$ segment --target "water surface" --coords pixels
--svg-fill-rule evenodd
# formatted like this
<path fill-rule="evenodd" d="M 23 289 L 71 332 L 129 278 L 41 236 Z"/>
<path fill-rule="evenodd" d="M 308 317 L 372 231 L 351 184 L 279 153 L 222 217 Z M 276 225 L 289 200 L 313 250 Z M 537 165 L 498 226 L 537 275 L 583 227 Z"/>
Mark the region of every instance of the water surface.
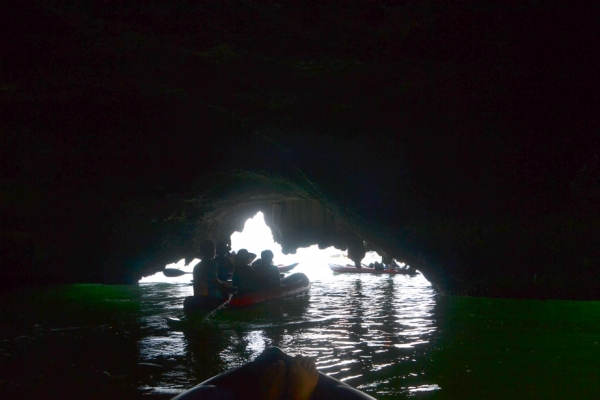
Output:
<path fill-rule="evenodd" d="M 275 302 L 243 310 L 221 310 L 206 322 L 200 314 L 186 324 L 167 324 L 167 317 L 184 317 L 181 311 L 182 299 L 193 291 L 187 275 L 171 283 L 148 282 L 130 286 L 70 285 L 45 288 L 30 288 L 1 294 L 0 357 L 3 374 L 0 381 L 3 398 L 52 397 L 75 398 L 166 398 L 227 369 L 250 361 L 267 346 L 277 346 L 291 354 L 307 354 L 316 358 L 318 369 L 381 399 L 402 398 L 437 399 L 600 399 L 600 302 L 537 301 L 450 297 L 438 295 L 423 277 L 334 274 L 325 267 L 317 269 L 300 265 L 293 272 L 306 272 L 313 282 L 310 296 Z"/>

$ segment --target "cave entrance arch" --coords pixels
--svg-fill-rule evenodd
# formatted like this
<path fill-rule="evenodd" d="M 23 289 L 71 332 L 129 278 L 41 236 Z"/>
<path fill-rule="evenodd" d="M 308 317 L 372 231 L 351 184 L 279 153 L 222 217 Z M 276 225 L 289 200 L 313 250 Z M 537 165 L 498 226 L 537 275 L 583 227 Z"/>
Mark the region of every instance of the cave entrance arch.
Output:
<path fill-rule="evenodd" d="M 400 264 L 415 264 L 416 259 L 411 258 L 399 241 L 396 233 L 378 224 L 372 224 L 344 204 L 337 204 L 314 187 L 306 183 L 300 185 L 284 179 L 248 173 L 239 172 L 230 174 L 218 174 L 199 181 L 194 187 L 195 194 L 193 198 L 182 198 L 179 204 L 180 209 L 165 220 L 169 225 L 162 242 L 164 265 L 184 257 L 189 263 L 185 268 L 192 268 L 191 261 L 199 256 L 198 247 L 203 240 L 210 239 L 216 243 L 230 242 L 234 251 L 245 248 L 259 256 L 262 250 L 270 249 L 274 252 L 276 264 L 302 263 L 329 273 L 328 263 L 345 264 L 381 262 L 383 256 L 394 259 Z M 247 243 L 236 241 L 235 237 L 244 231 L 247 221 L 253 219 L 258 213 L 262 214 L 260 231 L 251 235 L 251 241 Z M 352 260 L 341 258 L 342 254 L 349 256 Z M 298 273 L 305 268 L 295 268 Z M 338 258 L 328 259 L 335 254 Z"/>

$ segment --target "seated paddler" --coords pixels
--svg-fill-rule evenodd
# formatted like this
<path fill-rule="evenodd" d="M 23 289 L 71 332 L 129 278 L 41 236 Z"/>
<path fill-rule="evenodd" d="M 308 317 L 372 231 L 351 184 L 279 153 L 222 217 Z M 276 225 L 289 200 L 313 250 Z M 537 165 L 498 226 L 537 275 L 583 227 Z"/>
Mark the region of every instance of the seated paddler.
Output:
<path fill-rule="evenodd" d="M 356 268 L 360 269 L 362 267 L 361 260 L 365 257 L 366 253 L 363 240 L 356 236 L 352 236 L 348 238 L 348 256 L 354 263 Z"/>
<path fill-rule="evenodd" d="M 249 252 L 245 249 L 241 249 L 236 253 L 235 258 L 234 271 L 232 280 L 233 286 L 237 288 L 237 292 L 241 294 L 249 293 L 260 290 L 260 285 L 257 283 L 255 271 L 250 265 L 250 257 Z"/>
<path fill-rule="evenodd" d="M 274 256 L 271 250 L 265 250 L 261 252 L 261 256 L 260 261 L 253 265 L 257 280 L 259 285 L 264 289 L 278 287 L 281 285 L 280 274 L 279 270 L 276 265 L 273 264 L 273 260 Z"/>
<path fill-rule="evenodd" d="M 214 260 L 217 265 L 217 276 L 219 280 L 224 281 L 230 280 L 232 277 L 234 267 L 229 257 L 230 248 L 229 244 L 224 242 L 219 242 L 216 247 L 216 256 Z"/>
<path fill-rule="evenodd" d="M 211 240 L 205 240 L 200 244 L 201 262 L 194 267 L 193 274 L 193 288 L 195 297 L 199 297 L 220 298 L 224 297 L 222 292 L 227 291 L 227 286 L 225 282 L 218 279 L 218 264 L 214 261 L 215 253 L 215 243 Z"/>

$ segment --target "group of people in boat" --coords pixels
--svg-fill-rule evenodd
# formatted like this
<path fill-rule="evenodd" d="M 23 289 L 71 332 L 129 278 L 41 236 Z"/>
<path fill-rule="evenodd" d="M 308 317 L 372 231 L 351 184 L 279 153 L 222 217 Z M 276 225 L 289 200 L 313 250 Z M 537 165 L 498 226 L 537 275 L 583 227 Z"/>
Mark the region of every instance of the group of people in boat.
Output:
<path fill-rule="evenodd" d="M 281 286 L 279 269 L 273 263 L 274 254 L 269 250 L 261 251 L 261 258 L 251 263 L 253 258 L 247 249 L 240 249 L 236 254 L 232 253 L 228 243 L 219 243 L 215 246 L 213 240 L 205 240 L 200 244 L 201 262 L 194 267 L 193 274 L 193 282 L 194 296 L 199 296 L 219 299 L 227 296 L 234 286 L 239 294 L 245 294 Z"/>
<path fill-rule="evenodd" d="M 383 252 L 381 263 L 376 261 L 364 266 L 361 262 L 366 254 L 364 247 L 353 248 L 349 245 L 348 249 L 348 253 L 349 257 L 354 261 L 355 268 L 360 269 L 364 267 L 367 268 L 371 268 L 377 271 L 389 270 L 393 270 L 404 271 L 410 274 L 414 274 L 418 271 L 414 267 L 407 265 L 401 266 L 397 264 L 395 260 L 390 254 Z"/>
<path fill-rule="evenodd" d="M 392 271 L 395 270 L 400 271 L 404 271 L 411 274 L 414 274 L 418 271 L 414 267 L 409 265 L 405 265 L 401 266 L 396 263 L 394 259 L 388 264 L 384 264 L 384 262 L 379 262 L 375 261 L 375 262 L 369 264 L 366 268 L 371 268 L 377 271 L 381 271 L 388 270 Z"/>
<path fill-rule="evenodd" d="M 416 269 L 411 266 L 402 266 L 398 265 L 390 253 L 382 252 L 382 262 L 374 262 L 367 265 L 361 264 L 366 254 L 365 243 L 357 237 L 350 237 L 348 240 L 348 257 L 354 262 L 355 268 L 359 269 L 366 268 L 372 268 L 377 271 L 390 270 L 396 270 L 408 272 L 410 274 L 416 273 Z"/>

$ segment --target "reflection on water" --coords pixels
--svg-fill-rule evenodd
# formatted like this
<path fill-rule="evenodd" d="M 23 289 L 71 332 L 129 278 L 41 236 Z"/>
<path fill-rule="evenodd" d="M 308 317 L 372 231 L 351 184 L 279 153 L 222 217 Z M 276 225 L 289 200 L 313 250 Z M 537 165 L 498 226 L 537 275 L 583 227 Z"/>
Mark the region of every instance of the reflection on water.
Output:
<path fill-rule="evenodd" d="M 301 264 L 293 271 L 306 273 L 313 280 L 310 296 L 269 303 L 242 310 L 222 310 L 206 322 L 200 316 L 186 324 L 168 325 L 166 316 L 178 316 L 184 318 L 180 310 L 182 298 L 191 292 L 191 287 L 183 283 L 170 285 L 158 284 L 142 284 L 143 299 L 161 299 L 159 303 L 151 300 L 142 302 L 142 310 L 150 315 L 142 321 L 154 334 L 140 341 L 140 356 L 151 363 L 161 351 L 176 358 L 190 370 L 188 380 L 180 375 L 166 375 L 155 387 L 160 390 L 185 388 L 224 370 L 248 362 L 269 346 L 276 346 L 291 354 L 303 354 L 315 357 L 319 370 L 377 396 L 435 390 L 439 387 L 424 375 L 422 364 L 414 361 L 425 353 L 435 331 L 434 316 L 435 294 L 429 283 L 420 275 L 413 277 L 403 276 L 334 274 L 326 268 L 315 269 Z M 156 337 L 160 331 L 165 337 Z"/>
<path fill-rule="evenodd" d="M 201 314 L 188 319 L 186 323 L 167 323 L 167 317 L 182 317 L 182 299 L 193 291 L 188 282 L 171 283 L 146 283 L 135 286 L 71 285 L 44 288 L 28 288 L 0 294 L 0 398 L 20 398 L 165 399 L 211 376 L 251 360 L 267 346 L 275 345 L 292 354 L 301 353 L 315 356 L 320 371 L 341 379 L 379 399 L 413 398 L 424 399 L 600 399 L 600 302 L 537 301 L 447 297 L 437 295 L 422 277 L 367 275 L 336 275 L 327 269 L 299 265 L 295 271 L 306 272 L 313 282 L 310 296 L 269 303 L 243 310 L 221 310 L 206 322 Z"/>

